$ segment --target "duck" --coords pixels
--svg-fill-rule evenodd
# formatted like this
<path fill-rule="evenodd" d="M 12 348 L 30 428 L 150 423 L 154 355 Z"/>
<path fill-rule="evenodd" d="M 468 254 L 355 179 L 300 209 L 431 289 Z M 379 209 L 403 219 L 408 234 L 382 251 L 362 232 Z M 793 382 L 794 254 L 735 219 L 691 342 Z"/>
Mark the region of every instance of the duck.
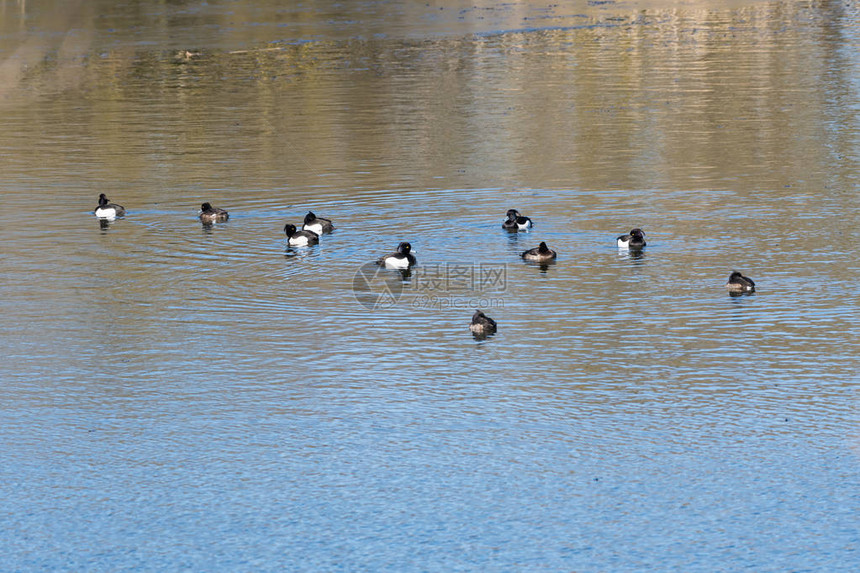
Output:
<path fill-rule="evenodd" d="M 100 193 L 98 201 L 98 205 L 94 211 L 95 216 L 102 219 L 113 219 L 117 217 L 123 217 L 126 213 L 125 209 L 123 206 L 109 202 L 109 200 L 104 193 Z"/>
<path fill-rule="evenodd" d="M 634 228 L 627 234 L 617 237 L 617 244 L 619 248 L 625 248 L 633 250 L 637 249 L 641 249 L 645 247 L 646 243 L 644 239 L 644 232 L 639 228 Z"/>
<path fill-rule="evenodd" d="M 507 219 L 502 224 L 502 228 L 511 232 L 526 231 L 534 226 L 531 219 L 522 215 L 515 209 L 511 209 L 507 211 Z"/>
<path fill-rule="evenodd" d="M 210 224 L 218 222 L 226 222 L 229 218 L 229 213 L 225 210 L 220 208 L 212 207 L 210 203 L 206 202 L 201 204 L 201 209 L 199 216 L 200 221 L 205 224 Z"/>
<path fill-rule="evenodd" d="M 416 264 L 416 257 L 411 252 L 411 244 L 408 242 L 401 242 L 398 246 L 396 252 L 385 256 L 377 260 L 377 264 L 389 269 L 408 269 Z"/>
<path fill-rule="evenodd" d="M 296 226 L 292 224 L 288 224 L 284 226 L 284 231 L 287 237 L 287 242 L 289 246 L 307 246 L 319 243 L 319 235 L 313 231 L 303 230 L 297 230 Z"/>
<path fill-rule="evenodd" d="M 174 54 L 174 62 L 181 63 L 188 62 L 200 56 L 202 54 L 199 52 L 192 51 L 185 49 L 176 51 Z"/>
<path fill-rule="evenodd" d="M 538 247 L 530 249 L 522 253 L 521 256 L 524 260 L 532 262 L 545 263 L 555 260 L 557 256 L 556 251 L 549 249 L 545 242 L 541 242 Z"/>
<path fill-rule="evenodd" d="M 755 282 L 738 271 L 733 271 L 730 276 L 726 285 L 727 290 L 733 293 L 755 292 Z"/>
<path fill-rule="evenodd" d="M 481 311 L 477 309 L 472 317 L 470 327 L 471 332 L 477 335 L 484 336 L 496 333 L 497 329 L 497 324 L 495 320 L 487 316 Z"/>
<path fill-rule="evenodd" d="M 302 227 L 303 230 L 312 231 L 318 235 L 331 233 L 334 229 L 331 220 L 318 217 L 310 210 L 304 218 L 304 223 Z"/>

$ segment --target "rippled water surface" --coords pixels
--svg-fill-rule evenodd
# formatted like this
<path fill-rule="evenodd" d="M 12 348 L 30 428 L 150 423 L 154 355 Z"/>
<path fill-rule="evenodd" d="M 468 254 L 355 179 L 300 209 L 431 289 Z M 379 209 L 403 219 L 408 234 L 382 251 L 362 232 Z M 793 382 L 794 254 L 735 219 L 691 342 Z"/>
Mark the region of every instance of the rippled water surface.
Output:
<path fill-rule="evenodd" d="M 856 2 L 360 2 L 70 2 L 0 0 L 0 460 L 0 570 L 234 570 L 856 570 L 860 565 L 860 433 L 857 414 L 860 145 L 860 9 Z M 282 228 L 310 211 L 332 219 L 337 229 L 312 248 L 287 250 Z M 371 264 L 406 239 L 417 252 L 418 265 L 407 277 Z M 498 320 L 498 334 L 476 341 L 467 327 L 476 307 Z M 756 293 L 732 298 L 723 286 L 735 268 L 756 279 Z M 519 254 L 543 241 L 560 253 L 545 269 L 523 262 Z M 129 213 L 103 225 L 91 214 L 102 191 Z M 642 227 L 649 243 L 641 255 L 616 249 L 615 236 Z M 195 217 L 204 200 L 231 211 L 229 222 L 204 228 Z M 507 234 L 500 224 L 511 207 L 536 221 L 529 233 Z"/>

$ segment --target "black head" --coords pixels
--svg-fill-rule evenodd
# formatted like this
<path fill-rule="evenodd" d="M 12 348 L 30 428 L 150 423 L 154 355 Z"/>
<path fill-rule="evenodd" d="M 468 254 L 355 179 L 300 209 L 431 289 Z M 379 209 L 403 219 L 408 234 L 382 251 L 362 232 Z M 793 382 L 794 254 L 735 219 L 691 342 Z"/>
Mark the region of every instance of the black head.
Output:
<path fill-rule="evenodd" d="M 516 219 L 520 214 L 517 210 L 513 209 L 511 209 L 507 211 L 507 219 L 512 221 L 516 220 Z"/>
<path fill-rule="evenodd" d="M 411 244 L 408 242 L 402 242 L 398 245 L 397 250 L 398 254 L 407 255 L 410 253 L 411 249 Z"/>
<path fill-rule="evenodd" d="M 308 224 L 312 222 L 317 218 L 315 214 L 311 211 L 309 211 L 306 215 L 304 219 L 304 224 Z"/>
<path fill-rule="evenodd" d="M 494 333 L 496 331 L 497 327 L 495 320 L 487 316 L 480 310 L 476 309 L 471 321 L 471 325 L 479 328 L 473 328 L 473 333 L 477 335 L 483 336 Z"/>
<path fill-rule="evenodd" d="M 108 202 L 109 201 L 104 193 L 99 194 L 99 201 L 98 199 L 99 206 L 103 206 L 107 204 Z"/>
<path fill-rule="evenodd" d="M 201 210 L 204 212 L 211 211 L 212 209 L 211 203 L 205 202 L 201 204 Z"/>
<path fill-rule="evenodd" d="M 538 252 L 542 253 L 542 254 L 551 252 L 550 251 L 545 242 L 541 242 L 538 248 Z"/>
<path fill-rule="evenodd" d="M 737 271 L 733 271 L 729 278 L 729 282 L 746 282 L 752 284 L 754 284 L 752 280 L 747 277 L 745 277 L 742 273 Z"/>
<path fill-rule="evenodd" d="M 297 229 L 295 225 L 291 224 L 286 224 L 284 228 L 284 231 L 287 237 L 292 237 L 297 231 Z"/>
<path fill-rule="evenodd" d="M 644 232 L 639 228 L 635 228 L 630 231 L 631 238 L 632 237 L 637 239 L 641 239 L 644 238 Z"/>

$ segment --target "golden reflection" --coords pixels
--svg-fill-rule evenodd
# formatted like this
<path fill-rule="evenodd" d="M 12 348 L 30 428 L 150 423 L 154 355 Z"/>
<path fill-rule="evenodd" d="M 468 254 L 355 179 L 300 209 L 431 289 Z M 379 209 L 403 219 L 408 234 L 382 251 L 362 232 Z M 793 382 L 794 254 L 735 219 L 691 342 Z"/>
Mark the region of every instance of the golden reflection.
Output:
<path fill-rule="evenodd" d="M 277 163 L 287 172 L 319 177 L 396 157 L 427 177 L 478 170 L 494 174 L 485 184 L 516 186 L 527 180 L 551 188 L 617 189 L 707 187 L 727 174 L 740 181 L 771 188 L 812 176 L 825 185 L 826 173 L 810 174 L 796 169 L 811 152 L 825 165 L 829 154 L 850 159 L 854 136 L 849 130 L 832 130 L 828 147 L 810 148 L 794 127 L 799 120 L 809 127 L 850 124 L 850 109 L 842 118 L 830 116 L 834 102 L 851 100 L 856 55 L 847 50 L 840 28 L 852 24 L 852 7 L 837 3 L 738 3 L 727 9 L 705 1 L 667 7 L 659 2 L 550 6 L 544 3 L 448 2 L 405 4 L 384 23 L 363 9 L 331 3 L 277 10 L 281 3 L 238 1 L 226 12 L 215 6 L 195 12 L 184 5 L 121 5 L 112 11 L 105 2 L 57 2 L 51 10 L 35 10 L 30 2 L 4 0 L 0 58 L 0 103 L 21 105 L 26 117 L 33 93 L 77 102 L 50 122 L 62 130 L 78 126 L 105 149 L 125 149 L 126 154 L 101 154 L 105 161 L 131 175 L 195 173 L 215 186 L 220 177 L 213 163 L 235 173 Z M 231 143 L 254 135 L 251 149 L 230 150 Z M 715 197 L 702 194 L 699 209 L 712 209 Z M 279 185 L 281 174 L 269 173 L 269 184 Z M 168 118 L 156 131 L 153 118 Z"/>

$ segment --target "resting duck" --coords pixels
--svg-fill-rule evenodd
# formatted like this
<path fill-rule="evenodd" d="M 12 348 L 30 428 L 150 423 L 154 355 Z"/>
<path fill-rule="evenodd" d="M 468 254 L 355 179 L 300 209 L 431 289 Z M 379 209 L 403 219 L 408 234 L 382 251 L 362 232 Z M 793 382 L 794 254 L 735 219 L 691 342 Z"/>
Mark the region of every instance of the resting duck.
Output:
<path fill-rule="evenodd" d="M 726 285 L 727 290 L 733 293 L 755 292 L 755 282 L 751 279 L 743 275 L 737 271 L 732 272 Z"/>
<path fill-rule="evenodd" d="M 319 235 L 331 233 L 334 229 L 331 220 L 323 218 L 317 217 L 313 212 L 309 211 L 304 219 L 303 230 L 311 231 Z"/>
<path fill-rule="evenodd" d="M 476 309 L 471 321 L 470 328 L 471 332 L 475 334 L 475 335 L 484 336 L 496 333 L 497 329 L 497 325 L 496 321 L 486 315 L 481 311 Z"/>
<path fill-rule="evenodd" d="M 229 218 L 229 213 L 224 209 L 213 207 L 208 201 L 201 204 L 201 210 L 199 214 L 199 218 L 202 223 L 207 224 L 226 222 Z"/>
<path fill-rule="evenodd" d="M 544 241 L 538 247 L 528 250 L 522 253 L 521 256 L 526 261 L 542 263 L 547 263 L 556 259 L 557 255 L 556 251 L 549 249 Z"/>

